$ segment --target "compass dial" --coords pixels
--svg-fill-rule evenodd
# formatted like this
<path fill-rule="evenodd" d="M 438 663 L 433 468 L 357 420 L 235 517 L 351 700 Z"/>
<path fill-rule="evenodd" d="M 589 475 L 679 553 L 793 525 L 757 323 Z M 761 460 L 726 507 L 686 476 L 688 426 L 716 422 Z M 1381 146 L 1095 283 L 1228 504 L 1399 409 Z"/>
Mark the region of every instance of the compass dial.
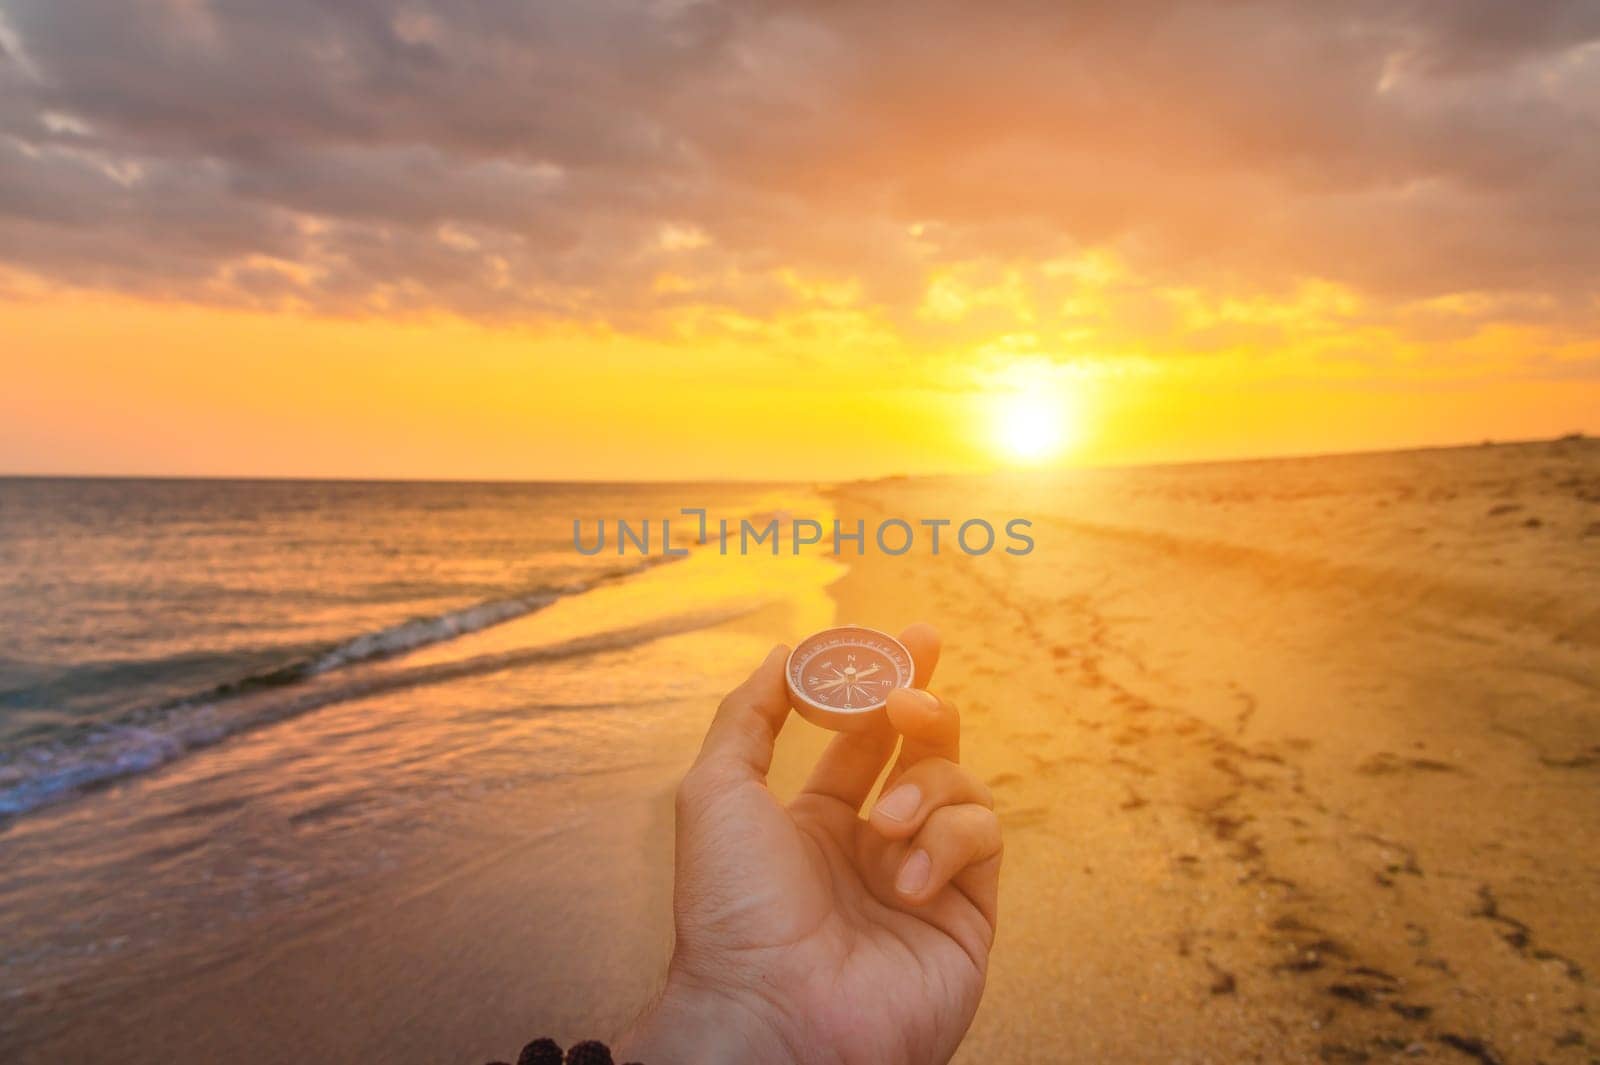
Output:
<path fill-rule="evenodd" d="M 897 639 L 868 628 L 851 626 L 825 630 L 801 641 L 789 657 L 786 671 L 791 703 L 802 716 L 824 727 L 847 730 L 867 727 L 884 707 L 888 693 L 894 688 L 911 686 L 915 669 L 909 652 Z"/>

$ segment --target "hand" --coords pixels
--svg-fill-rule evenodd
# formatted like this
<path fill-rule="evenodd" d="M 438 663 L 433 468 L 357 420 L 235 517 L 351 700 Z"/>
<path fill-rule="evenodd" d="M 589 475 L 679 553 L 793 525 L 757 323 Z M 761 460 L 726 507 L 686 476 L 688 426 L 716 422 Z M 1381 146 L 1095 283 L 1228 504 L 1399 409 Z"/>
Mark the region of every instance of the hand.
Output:
<path fill-rule="evenodd" d="M 783 673 L 787 650 L 779 646 L 720 706 L 699 756 L 678 791 L 675 895 L 676 945 L 663 995 L 623 1041 L 620 1059 L 655 1065 L 834 1063 L 841 1065 L 923 1065 L 948 1061 L 971 1023 L 981 995 L 995 929 L 1001 837 L 988 788 L 959 765 L 959 721 L 955 709 L 923 690 L 939 657 L 939 635 L 928 625 L 915 625 L 900 637 L 916 661 L 916 689 L 896 689 L 889 697 L 886 723 L 873 730 L 834 737 L 798 798 L 785 808 L 765 786 L 775 740 L 790 710 Z M 869 819 L 858 812 L 894 749 L 898 732 L 905 742 Z"/>

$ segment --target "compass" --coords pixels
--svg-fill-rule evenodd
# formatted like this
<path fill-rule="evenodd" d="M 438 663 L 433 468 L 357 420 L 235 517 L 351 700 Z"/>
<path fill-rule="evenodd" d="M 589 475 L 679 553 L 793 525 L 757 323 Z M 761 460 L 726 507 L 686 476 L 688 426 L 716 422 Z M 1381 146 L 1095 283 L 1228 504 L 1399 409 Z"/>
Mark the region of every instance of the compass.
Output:
<path fill-rule="evenodd" d="M 865 729 L 881 716 L 889 692 L 894 688 L 911 686 L 914 675 L 914 663 L 908 649 L 895 638 L 873 629 L 856 626 L 831 628 L 805 638 L 794 648 L 787 661 L 786 674 L 791 706 L 802 716 L 818 726 L 845 732 Z"/>

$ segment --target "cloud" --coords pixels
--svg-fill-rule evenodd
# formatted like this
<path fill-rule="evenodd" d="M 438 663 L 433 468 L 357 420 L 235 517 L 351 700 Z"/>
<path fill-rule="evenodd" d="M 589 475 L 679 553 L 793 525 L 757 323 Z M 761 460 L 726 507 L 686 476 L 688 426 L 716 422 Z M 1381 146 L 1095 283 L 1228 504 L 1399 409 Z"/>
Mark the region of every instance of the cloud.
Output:
<path fill-rule="evenodd" d="M 242 6 L 200 0 L 0 0 L 0 261 L 57 282 L 167 298 L 300 307 L 341 314 L 440 309 L 488 320 L 566 320 L 645 330 L 689 307 L 749 318 L 848 302 L 919 343 L 974 346 L 1014 332 L 1158 336 L 1175 346 L 1242 341 L 1238 326 L 1182 336 L 1195 302 L 1296 294 L 1315 281 L 1359 295 L 1363 322 L 1406 323 L 1413 305 L 1457 293 L 1538 295 L 1540 329 L 1593 330 L 1600 272 L 1600 6 L 1590 0 L 1415 0 L 1047 3 L 607 2 L 300 0 Z M 1018 300 L 970 299 L 945 316 L 926 314 L 930 292 L 953 283 L 1010 285 Z M 1072 262 L 1114 259 L 1123 275 L 1091 313 L 1072 309 L 1086 289 Z M 1274 344 L 1292 327 L 1281 322 L 1248 336 Z M 1488 300 L 1500 322 L 1527 302 Z"/>

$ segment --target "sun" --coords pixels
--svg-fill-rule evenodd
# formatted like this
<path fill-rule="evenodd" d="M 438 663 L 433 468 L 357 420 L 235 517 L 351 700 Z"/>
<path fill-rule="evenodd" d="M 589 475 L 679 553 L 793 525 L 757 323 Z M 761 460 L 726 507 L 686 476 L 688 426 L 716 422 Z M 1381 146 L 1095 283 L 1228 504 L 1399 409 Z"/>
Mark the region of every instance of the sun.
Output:
<path fill-rule="evenodd" d="M 1078 448 L 1085 433 L 1085 412 L 1089 399 L 1089 381 L 1074 362 L 1040 356 L 1022 356 L 1002 361 L 976 374 L 981 414 L 978 424 L 984 437 L 983 446 L 1002 464 L 1018 467 L 1042 467 L 1056 464 L 1068 451 Z"/>
<path fill-rule="evenodd" d="M 1038 392 L 1018 392 L 996 397 L 994 416 L 995 442 L 1005 458 L 1017 464 L 1028 465 L 1043 464 L 1059 456 L 1067 443 L 1070 432 L 1071 413 L 1066 399 L 1052 388 Z"/>

